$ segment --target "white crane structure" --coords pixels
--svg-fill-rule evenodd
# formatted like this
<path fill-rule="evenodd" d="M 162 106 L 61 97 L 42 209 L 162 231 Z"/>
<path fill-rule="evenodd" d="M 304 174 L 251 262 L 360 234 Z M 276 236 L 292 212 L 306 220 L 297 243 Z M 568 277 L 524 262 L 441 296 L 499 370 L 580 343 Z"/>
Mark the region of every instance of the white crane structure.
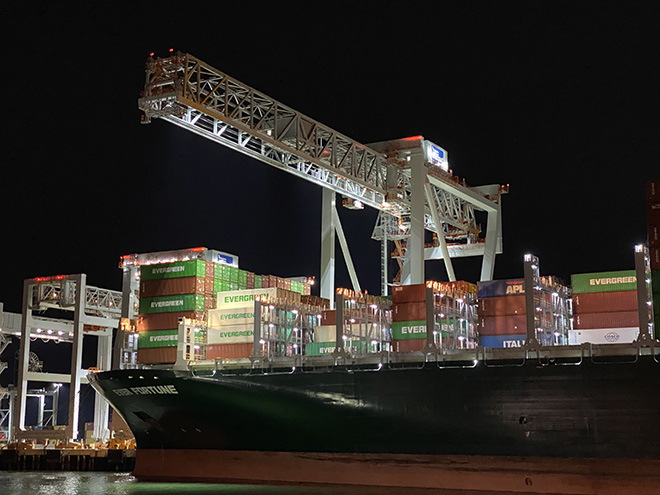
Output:
<path fill-rule="evenodd" d="M 387 241 L 392 240 L 388 226 L 393 222 L 398 226 L 397 236 L 404 232 L 407 239 L 403 250 L 401 284 L 424 283 L 424 259 L 443 259 L 450 280 L 455 280 L 451 258 L 457 256 L 483 256 L 481 280 L 492 280 L 495 255 L 501 252 L 501 219 L 500 196 L 506 189 L 499 185 L 469 187 L 454 177 L 449 169 L 445 150 L 420 136 L 399 140 L 364 145 L 304 115 L 223 73 L 191 55 L 171 51 L 171 56 L 162 58 L 149 57 L 146 66 L 145 89 L 137 105 L 144 112 L 143 123 L 149 123 L 153 117 L 162 119 L 323 187 L 321 249 L 321 296 L 334 301 L 335 235 L 339 241 L 355 291 L 360 288 L 336 208 L 336 194 L 342 195 L 344 205 L 352 208 L 373 207 L 381 212 L 373 237 L 383 242 L 383 293 L 387 294 Z M 486 240 L 479 239 L 480 228 L 475 219 L 475 209 L 487 212 Z M 437 233 L 437 245 L 425 250 L 425 230 Z"/>

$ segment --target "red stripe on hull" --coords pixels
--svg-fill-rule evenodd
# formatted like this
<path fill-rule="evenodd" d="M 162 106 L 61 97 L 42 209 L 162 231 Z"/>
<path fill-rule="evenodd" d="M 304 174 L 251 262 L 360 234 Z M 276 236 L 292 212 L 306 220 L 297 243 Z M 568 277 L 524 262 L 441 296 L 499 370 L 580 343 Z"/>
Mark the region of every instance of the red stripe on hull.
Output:
<path fill-rule="evenodd" d="M 585 495 L 657 495 L 660 484 L 660 460 L 565 458 L 552 458 L 375 454 L 343 454 L 193 450 L 138 449 L 134 476 L 145 481 L 184 481 L 238 483 L 358 485 L 440 489 L 445 490 L 476 490 L 480 492 L 528 494 L 533 493 Z"/>

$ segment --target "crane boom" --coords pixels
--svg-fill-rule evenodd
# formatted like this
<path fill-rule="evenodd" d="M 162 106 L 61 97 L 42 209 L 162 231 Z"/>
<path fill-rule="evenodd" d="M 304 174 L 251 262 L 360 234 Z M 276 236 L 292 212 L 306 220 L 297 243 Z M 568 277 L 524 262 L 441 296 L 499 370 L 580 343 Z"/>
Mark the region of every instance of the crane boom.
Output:
<path fill-rule="evenodd" d="M 475 219 L 474 209 L 488 212 L 488 223 L 500 215 L 499 194 L 505 190 L 497 186 L 468 187 L 451 174 L 444 150 L 420 136 L 398 140 L 364 145 L 318 122 L 214 68 L 190 54 L 176 52 L 165 58 L 150 57 L 147 61 L 145 88 L 137 104 L 144 113 L 143 122 L 148 123 L 153 118 L 160 118 L 314 183 L 355 201 L 396 217 L 402 229 L 412 235 L 416 259 L 423 256 L 423 229 L 431 230 L 444 238 L 448 230 L 452 231 L 451 240 L 462 238 L 467 246 L 480 244 L 480 228 Z M 496 252 L 501 252 L 501 222 L 494 222 L 489 228 L 484 257 L 489 259 L 489 266 L 482 269 L 482 279 L 492 277 L 492 261 Z M 475 256 L 484 253 L 484 247 L 473 250 Z M 494 189 L 497 194 L 483 193 Z"/>

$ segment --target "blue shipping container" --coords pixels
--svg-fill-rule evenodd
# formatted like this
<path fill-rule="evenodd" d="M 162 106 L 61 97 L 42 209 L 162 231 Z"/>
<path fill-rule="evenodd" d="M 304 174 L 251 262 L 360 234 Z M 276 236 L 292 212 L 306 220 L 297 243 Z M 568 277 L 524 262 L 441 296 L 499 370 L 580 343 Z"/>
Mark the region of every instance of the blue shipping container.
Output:
<path fill-rule="evenodd" d="M 477 282 L 478 292 L 478 298 L 500 297 L 512 295 L 519 295 L 524 294 L 524 279 L 509 279 L 507 280 L 500 280 Z"/>
<path fill-rule="evenodd" d="M 504 348 L 521 347 L 524 343 L 527 337 L 525 334 L 517 334 L 513 335 L 507 335 L 485 336 L 480 336 L 480 345 L 484 347 L 493 348 Z"/>

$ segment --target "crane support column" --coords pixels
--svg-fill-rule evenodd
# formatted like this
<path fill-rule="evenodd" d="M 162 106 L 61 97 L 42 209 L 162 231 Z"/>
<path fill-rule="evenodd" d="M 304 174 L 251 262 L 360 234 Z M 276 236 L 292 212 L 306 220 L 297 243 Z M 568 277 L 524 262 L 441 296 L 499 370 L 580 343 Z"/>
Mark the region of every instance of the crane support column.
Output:
<path fill-rule="evenodd" d="M 334 296 L 333 298 L 335 279 L 335 231 L 333 210 L 336 208 L 336 203 L 335 192 L 326 188 L 322 188 L 322 208 L 321 231 L 321 274 L 320 297 L 330 300 L 332 310 L 334 307 Z"/>
<path fill-rule="evenodd" d="M 501 207 L 498 203 L 495 209 L 488 212 L 487 223 L 487 228 L 480 281 L 488 281 L 493 280 L 495 259 L 496 253 L 499 247 L 501 252 Z"/>
<path fill-rule="evenodd" d="M 333 222 L 336 234 L 338 238 L 342 252 L 349 274 L 353 287 L 354 292 L 360 292 L 361 290 L 357 275 L 343 230 L 336 208 L 332 208 Z"/>
<path fill-rule="evenodd" d="M 411 166 L 410 195 L 411 200 L 410 221 L 410 237 L 408 241 L 406 252 L 406 259 L 405 263 L 409 263 L 409 273 L 401 272 L 405 275 L 409 275 L 409 282 L 401 280 L 405 284 L 421 284 L 425 283 L 424 267 L 424 246 L 425 224 L 425 193 L 424 188 L 426 181 L 427 173 L 421 154 L 415 154 L 411 156 Z"/>
<path fill-rule="evenodd" d="M 75 440 L 78 438 L 78 426 L 80 402 L 80 387 L 81 387 L 83 340 L 84 334 L 83 330 L 84 324 L 83 320 L 85 313 L 86 279 L 86 274 L 79 274 L 72 277 L 76 287 L 75 300 L 75 308 L 73 324 L 73 338 L 71 368 L 71 374 L 68 423 L 68 438 Z"/>
<path fill-rule="evenodd" d="M 24 429 L 25 425 L 26 402 L 28 385 L 27 376 L 29 363 L 30 343 L 30 322 L 31 318 L 30 301 L 32 293 L 32 280 L 24 280 L 21 332 L 21 337 L 18 364 L 19 362 L 17 392 L 17 409 L 13 419 L 15 420 L 13 439 L 19 431 Z"/>
<path fill-rule="evenodd" d="M 108 428 L 109 418 L 109 404 L 102 395 L 97 392 L 95 394 L 94 417 L 94 438 L 106 442 L 109 438 L 110 433 Z M 97 345 L 97 360 L 99 371 L 107 371 L 111 369 L 112 351 L 112 328 L 106 328 L 105 335 L 99 335 Z"/>
<path fill-rule="evenodd" d="M 650 331 L 650 323 L 654 320 L 650 319 L 649 300 L 651 299 L 648 281 L 650 268 L 647 266 L 648 248 L 643 244 L 635 246 L 635 265 L 639 322 L 639 334 L 637 340 L 642 341 L 650 342 L 653 336 Z"/>

